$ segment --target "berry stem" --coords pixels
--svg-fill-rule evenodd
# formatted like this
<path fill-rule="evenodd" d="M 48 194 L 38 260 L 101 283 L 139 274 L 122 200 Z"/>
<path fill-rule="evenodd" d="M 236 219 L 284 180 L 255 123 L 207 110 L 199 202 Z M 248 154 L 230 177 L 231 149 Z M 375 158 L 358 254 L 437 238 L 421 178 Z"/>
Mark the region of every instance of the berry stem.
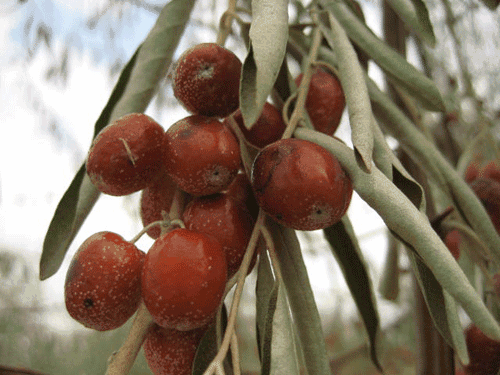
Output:
<path fill-rule="evenodd" d="M 128 373 L 132 367 L 149 330 L 154 323 L 152 318 L 142 300 L 129 333 L 125 341 L 119 350 L 113 354 L 108 360 L 108 366 L 105 375 L 123 375 Z"/>
<path fill-rule="evenodd" d="M 246 142 L 247 142 L 245 137 L 243 133 L 234 119 L 233 114 L 227 118 L 231 129 L 235 134 L 238 139 L 240 146 L 240 150 L 241 158 L 244 168 L 246 175 L 250 176 L 253 160 L 250 155 Z"/>
<path fill-rule="evenodd" d="M 144 227 L 138 234 L 129 241 L 131 243 L 135 243 L 150 229 L 158 225 L 167 228 L 174 225 L 177 225 L 182 228 L 185 228 L 183 221 L 179 219 L 169 220 L 168 217 L 164 219 L 156 221 L 153 222 Z"/>
<path fill-rule="evenodd" d="M 122 138 L 119 138 L 119 139 L 123 144 L 126 151 L 127 155 L 133 166 L 135 166 L 135 159 L 131 150 L 126 140 Z"/>
<path fill-rule="evenodd" d="M 234 294 L 226 328 L 220 348 L 217 354 L 204 373 L 204 375 L 221 374 L 222 364 L 226 356 L 234 334 L 236 319 L 242 292 L 247 272 L 253 256 L 266 216 L 260 208 L 258 216 L 241 265 L 237 273 L 238 277 L 237 285 Z"/>
<path fill-rule="evenodd" d="M 317 55 L 323 36 L 319 27 L 316 27 L 314 31 L 312 44 L 305 62 L 303 78 L 297 90 L 296 102 L 294 110 L 288 122 L 287 112 L 284 111 L 290 106 L 289 100 L 292 100 L 296 97 L 293 95 L 288 99 L 283 108 L 283 117 L 287 125 L 281 139 L 289 138 L 291 137 L 300 120 L 304 117 L 305 105 L 312 73 L 312 67 Z M 314 11 L 311 16 L 316 25 L 318 20 L 317 14 Z"/>
<path fill-rule="evenodd" d="M 230 343 L 232 357 L 233 369 L 234 375 L 241 375 L 240 362 L 239 350 L 237 336 L 235 332 L 233 332 L 231 339 L 231 345 Z"/>
<path fill-rule="evenodd" d="M 234 18 L 237 18 L 236 13 L 236 0 L 229 0 L 227 10 L 223 14 L 220 19 L 219 26 L 219 31 L 217 37 L 216 43 L 224 47 L 225 42 L 231 31 L 231 25 Z"/>

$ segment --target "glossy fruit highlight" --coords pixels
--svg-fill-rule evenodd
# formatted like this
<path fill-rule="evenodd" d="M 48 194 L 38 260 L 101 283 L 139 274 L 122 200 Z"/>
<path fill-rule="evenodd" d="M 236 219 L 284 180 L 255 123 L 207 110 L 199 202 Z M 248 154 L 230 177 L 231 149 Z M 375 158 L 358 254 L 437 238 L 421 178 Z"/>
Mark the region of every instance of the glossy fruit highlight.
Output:
<path fill-rule="evenodd" d="M 203 43 L 186 50 L 179 59 L 173 73 L 173 90 L 175 96 L 190 113 L 223 118 L 235 111 L 239 106 L 239 87 L 242 63 L 234 53 L 215 43 Z"/>
<path fill-rule="evenodd" d="M 209 323 L 216 313 L 217 309 L 221 303 L 227 279 L 227 267 L 224 252 L 220 243 L 214 238 L 201 233 L 182 228 L 178 228 L 160 236 L 154 243 L 146 255 L 142 276 L 142 295 L 144 303 L 156 323 L 162 327 L 181 330 L 189 330 L 199 328 Z"/>
<path fill-rule="evenodd" d="M 110 232 L 100 232 L 91 236 L 83 243 L 75 254 L 68 269 L 65 282 L 65 302 L 68 313 L 76 320 L 85 326 L 100 331 L 104 331 L 117 328 L 124 324 L 134 313 L 137 309 L 141 298 L 140 280 L 145 254 L 133 244 L 124 240 L 120 235 Z"/>
<path fill-rule="evenodd" d="M 194 115 L 185 118 L 175 123 L 165 132 L 163 146 L 163 159 L 166 171 L 172 178 L 179 188 L 190 194 L 197 196 L 214 194 L 228 187 L 238 172 L 241 164 L 239 144 L 232 131 L 215 118 Z"/>
<path fill-rule="evenodd" d="M 104 127 L 94 140 L 89 151 L 86 163 L 86 167 L 89 178 L 99 191 L 108 195 L 121 196 L 130 194 L 145 188 L 155 179 L 161 168 L 162 151 L 161 152 L 164 129 L 150 117 L 141 113 L 131 113 Z"/>
<path fill-rule="evenodd" d="M 261 150 L 254 161 L 251 180 L 257 201 L 262 209 L 269 215 L 277 221 L 288 227 L 299 230 L 311 230 L 322 229 L 332 225 L 340 220 L 347 210 L 351 200 L 353 190 L 351 181 L 344 171 L 336 158 L 319 145 L 308 141 L 297 139 L 283 139 L 272 144 Z"/>

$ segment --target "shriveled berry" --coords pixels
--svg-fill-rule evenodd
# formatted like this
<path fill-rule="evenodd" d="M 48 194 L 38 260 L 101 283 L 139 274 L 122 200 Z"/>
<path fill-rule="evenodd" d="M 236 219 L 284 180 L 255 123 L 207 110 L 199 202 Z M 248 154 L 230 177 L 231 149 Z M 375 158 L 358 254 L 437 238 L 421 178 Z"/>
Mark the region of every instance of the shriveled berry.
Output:
<path fill-rule="evenodd" d="M 195 115 L 185 118 L 175 123 L 165 132 L 163 150 L 165 169 L 179 187 L 186 192 L 196 196 L 213 194 L 221 191 L 228 187 L 238 172 L 241 163 L 240 158 L 240 151 L 238 142 L 231 130 L 215 118 Z"/>
<path fill-rule="evenodd" d="M 500 369 L 500 342 L 494 340 L 487 337 L 475 324 L 471 324 L 466 328 L 465 333 L 468 352 L 470 361 L 469 365 L 464 366 L 465 374 L 470 375 L 496 375 Z"/>
<path fill-rule="evenodd" d="M 160 236 L 154 243 L 146 255 L 142 276 L 142 295 L 144 303 L 156 323 L 162 327 L 183 330 L 189 330 L 199 328 L 209 323 L 216 313 L 217 309 L 221 303 L 227 279 L 227 267 L 224 252 L 220 243 L 212 237 L 201 233 L 182 228 L 178 228 Z"/>
<path fill-rule="evenodd" d="M 313 125 L 316 130 L 328 135 L 333 135 L 340 123 L 341 117 L 345 107 L 345 97 L 340 82 L 338 78 L 320 68 L 317 68 L 312 75 L 306 100 L 305 107 Z M 302 73 L 295 79 L 295 83 L 299 85 L 303 77 Z"/>
<path fill-rule="evenodd" d="M 286 125 L 279 110 L 271 104 L 266 102 L 263 108 L 262 113 L 257 121 L 248 129 L 244 124 L 242 115 L 240 110 L 237 110 L 233 115 L 234 119 L 244 135 L 246 140 L 256 147 L 261 148 L 280 139 L 286 129 Z M 230 121 L 227 118 L 224 122 Z"/>
<path fill-rule="evenodd" d="M 156 221 L 163 220 L 162 212 L 169 213 L 172 203 L 174 194 L 176 189 L 176 185 L 170 176 L 164 171 L 155 181 L 155 182 L 143 190 L 141 194 L 140 209 L 141 218 L 143 226 L 146 226 L 151 223 Z M 158 238 L 161 232 L 161 226 L 156 226 L 147 230 L 147 234 L 154 239 Z"/>
<path fill-rule="evenodd" d="M 195 198 L 187 205 L 183 214 L 183 218 L 186 228 L 212 236 L 219 241 L 225 253 L 228 270 L 228 278 L 232 277 L 239 269 L 253 229 L 254 221 L 250 213 L 246 208 L 243 203 L 239 203 L 226 194 L 218 194 L 214 195 Z"/>
<path fill-rule="evenodd" d="M 259 152 L 253 164 L 251 182 L 259 205 L 265 212 L 277 221 L 288 227 L 299 230 L 312 230 L 321 229 L 330 226 L 339 221 L 346 212 L 351 200 L 353 190 L 351 181 L 344 171 L 336 158 L 322 147 L 314 143 L 298 139 L 284 139 L 267 146 Z"/>
<path fill-rule="evenodd" d="M 144 355 L 147 363 L 154 375 L 191 375 L 196 352 L 198 346 L 206 331 L 206 327 L 188 331 L 181 331 L 161 327 L 155 324 L 148 333 L 143 344 Z"/>
<path fill-rule="evenodd" d="M 173 73 L 173 89 L 175 97 L 180 101 L 187 110 L 194 114 L 219 117 L 226 117 L 239 107 L 239 86 L 242 64 L 234 53 L 215 43 L 203 43 L 186 50 L 179 59 Z"/>
<path fill-rule="evenodd" d="M 162 151 L 161 152 L 164 129 L 150 117 L 141 113 L 131 113 L 104 127 L 94 140 L 89 151 L 86 163 L 86 168 L 90 179 L 99 191 L 110 195 L 119 196 L 131 194 L 145 188 L 155 179 L 161 168 Z"/>
<path fill-rule="evenodd" d="M 65 282 L 65 302 L 68 313 L 76 320 L 85 326 L 100 331 L 104 331 L 117 328 L 124 324 L 134 313 L 137 309 L 141 298 L 140 280 L 145 254 L 133 244 L 124 240 L 120 235 L 110 232 L 100 232 L 91 236 L 83 243 L 75 254 L 68 269 Z"/>

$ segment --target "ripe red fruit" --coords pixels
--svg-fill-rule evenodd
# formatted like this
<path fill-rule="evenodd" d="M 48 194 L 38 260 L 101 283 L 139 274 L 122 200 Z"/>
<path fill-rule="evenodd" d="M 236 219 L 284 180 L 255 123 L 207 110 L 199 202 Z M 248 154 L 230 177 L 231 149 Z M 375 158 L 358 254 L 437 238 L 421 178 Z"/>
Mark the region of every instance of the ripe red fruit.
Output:
<path fill-rule="evenodd" d="M 500 208 L 500 182 L 497 181 L 490 178 L 479 177 L 470 183 L 471 188 L 482 202 L 492 221 L 498 233 L 500 233 L 500 214 L 499 216 Z"/>
<path fill-rule="evenodd" d="M 219 117 L 226 117 L 239 107 L 239 87 L 242 63 L 234 53 L 215 43 L 204 43 L 193 47 L 184 52 L 177 62 L 173 75 L 173 89 L 175 97 L 180 101 L 187 110 L 194 114 Z"/>
<path fill-rule="evenodd" d="M 500 342 L 488 338 L 476 325 L 472 324 L 466 328 L 465 333 L 468 352 L 470 360 L 469 365 L 464 366 L 465 374 L 470 375 L 496 375 L 500 369 Z"/>
<path fill-rule="evenodd" d="M 225 194 L 231 197 L 238 202 L 245 204 L 255 221 L 259 212 L 259 207 L 254 195 L 250 181 L 245 173 L 238 173 L 225 192 Z"/>
<path fill-rule="evenodd" d="M 279 222 L 288 227 L 299 230 L 311 230 L 322 229 L 332 225 L 340 220 L 347 210 L 351 199 L 353 190 L 351 181 L 344 171 L 336 158 L 319 145 L 305 140 L 295 139 L 284 139 L 267 146 L 258 153 L 252 168 L 252 183 L 257 201 L 262 209 L 269 215 Z"/>
<path fill-rule="evenodd" d="M 455 259 L 458 260 L 460 256 L 460 252 L 461 236 L 460 231 L 456 229 L 453 229 L 446 233 L 444 240 L 445 243 L 450 252 Z"/>
<path fill-rule="evenodd" d="M 481 169 L 480 176 L 484 178 L 489 178 L 494 180 L 498 182 L 500 182 L 500 162 L 497 160 L 493 160 L 491 161 L 490 161 Z"/>
<path fill-rule="evenodd" d="M 215 118 L 194 115 L 185 118 L 175 123 L 165 132 L 163 146 L 165 168 L 179 188 L 190 194 L 197 196 L 213 194 L 227 188 L 236 175 L 241 164 L 239 144 L 232 131 Z"/>
<path fill-rule="evenodd" d="M 183 221 L 188 229 L 213 236 L 222 246 L 226 257 L 228 276 L 229 279 L 238 271 L 245 253 L 254 225 L 254 221 L 250 213 L 246 208 L 243 203 L 238 203 L 226 194 L 218 194 L 205 197 L 199 197 L 194 199 L 187 205 L 183 215 Z"/>
<path fill-rule="evenodd" d="M 312 124 L 316 130 L 330 136 L 334 134 L 340 123 L 341 117 L 345 107 L 345 97 L 340 82 L 338 78 L 318 67 L 312 75 L 306 100 L 305 107 L 311 120 Z M 295 84 L 299 85 L 304 74 L 300 74 L 295 80 Z"/>
<path fill-rule="evenodd" d="M 477 162 L 471 162 L 467 167 L 465 171 L 464 178 L 464 180 L 468 183 L 470 183 L 479 177 L 480 169 L 479 163 Z"/>
<path fill-rule="evenodd" d="M 147 115 L 140 113 L 133 113 L 122 117 L 101 130 L 94 140 L 89 151 L 86 164 L 87 172 L 92 182 L 98 190 L 106 194 L 117 196 L 127 195 L 138 191 L 144 188 L 152 182 L 160 171 L 162 154 L 161 149 L 164 130 L 160 125 Z"/>
<path fill-rule="evenodd" d="M 133 244 L 124 240 L 120 235 L 110 232 L 100 232 L 91 236 L 83 243 L 75 254 L 68 269 L 65 282 L 65 302 L 68 313 L 76 320 L 85 326 L 100 331 L 104 331 L 117 328 L 124 324 L 134 313 L 137 309 L 141 298 L 140 280 L 145 254 Z"/>
<path fill-rule="evenodd" d="M 144 303 L 156 323 L 165 328 L 171 328 L 181 330 L 189 330 L 199 328 L 209 323 L 216 313 L 217 309 L 221 303 L 227 279 L 227 267 L 224 252 L 220 243 L 213 238 L 201 233 L 182 228 L 178 228 L 160 236 L 154 243 L 146 255 L 142 276 L 142 295 Z"/>
<path fill-rule="evenodd" d="M 258 119 L 249 130 L 244 124 L 242 115 L 240 110 L 237 110 L 233 115 L 234 119 L 244 135 L 246 140 L 256 147 L 261 148 L 280 139 L 286 129 L 286 125 L 279 110 L 271 104 L 266 102 L 261 115 Z M 227 119 L 223 122 L 226 123 Z"/>
<path fill-rule="evenodd" d="M 169 212 L 172 204 L 174 194 L 176 189 L 176 185 L 170 176 L 164 171 L 152 184 L 143 190 L 141 194 L 140 209 L 141 218 L 143 226 L 146 226 L 151 223 L 159 220 L 163 220 L 162 211 Z M 155 226 L 147 231 L 148 234 L 151 238 L 155 239 L 159 237 L 161 232 L 161 226 Z"/>
<path fill-rule="evenodd" d="M 196 352 L 198 346 L 206 331 L 206 327 L 188 331 L 181 331 L 163 328 L 155 324 L 148 333 L 143 344 L 144 355 L 150 369 L 156 375 L 191 375 Z"/>

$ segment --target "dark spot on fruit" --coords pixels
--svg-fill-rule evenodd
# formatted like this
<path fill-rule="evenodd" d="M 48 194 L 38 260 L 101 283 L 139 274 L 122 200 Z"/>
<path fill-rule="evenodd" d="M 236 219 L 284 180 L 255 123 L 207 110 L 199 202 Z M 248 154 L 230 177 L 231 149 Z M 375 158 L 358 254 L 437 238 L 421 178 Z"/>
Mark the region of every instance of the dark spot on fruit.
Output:
<path fill-rule="evenodd" d="M 316 212 L 317 215 L 321 215 L 322 214 L 322 210 L 321 209 L 317 209 Z"/>
<path fill-rule="evenodd" d="M 84 301 L 84 305 L 86 308 L 90 308 L 93 307 L 94 303 L 92 299 L 90 298 L 86 298 Z"/>
<path fill-rule="evenodd" d="M 278 220 L 282 220 L 283 218 L 284 217 L 280 214 L 276 214 L 278 215 L 275 215 L 275 218 Z"/>

